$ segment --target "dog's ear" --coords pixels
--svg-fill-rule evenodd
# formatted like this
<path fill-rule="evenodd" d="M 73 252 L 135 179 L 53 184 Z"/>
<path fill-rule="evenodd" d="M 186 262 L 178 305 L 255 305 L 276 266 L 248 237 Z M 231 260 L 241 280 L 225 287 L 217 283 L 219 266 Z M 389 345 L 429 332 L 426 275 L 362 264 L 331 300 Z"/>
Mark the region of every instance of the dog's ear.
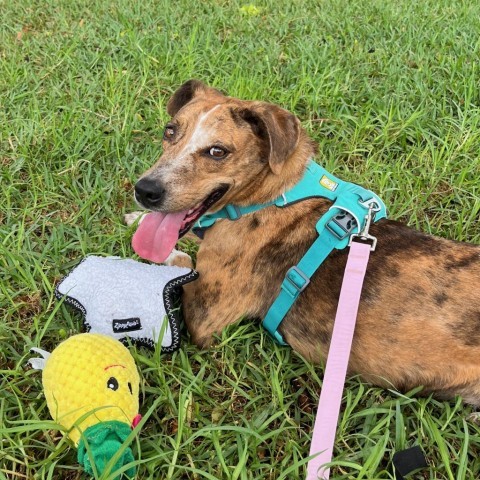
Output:
<path fill-rule="evenodd" d="M 295 149 L 299 140 L 301 127 L 298 118 L 291 113 L 275 105 L 261 102 L 253 102 L 250 107 L 240 110 L 238 113 L 243 120 L 250 124 L 253 131 L 258 137 L 266 142 L 268 147 L 268 162 L 273 173 L 277 175 L 281 173 L 284 163 L 291 155 Z"/>
<path fill-rule="evenodd" d="M 223 93 L 216 89 L 208 86 L 198 80 L 193 79 L 186 82 L 178 88 L 170 99 L 167 104 L 167 113 L 173 118 L 181 108 L 200 95 L 215 95 L 224 97 Z"/>

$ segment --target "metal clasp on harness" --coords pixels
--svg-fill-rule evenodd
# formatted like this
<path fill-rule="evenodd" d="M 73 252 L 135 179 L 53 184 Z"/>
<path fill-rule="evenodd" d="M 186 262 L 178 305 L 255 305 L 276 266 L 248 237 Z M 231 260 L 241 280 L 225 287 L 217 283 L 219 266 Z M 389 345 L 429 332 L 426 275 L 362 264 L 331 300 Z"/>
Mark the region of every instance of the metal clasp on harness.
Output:
<path fill-rule="evenodd" d="M 348 246 L 350 246 L 352 242 L 357 237 L 360 241 L 370 243 L 370 251 L 375 251 L 377 242 L 377 238 L 369 234 L 369 230 L 372 220 L 374 217 L 375 209 L 374 204 L 378 206 L 375 202 L 368 202 L 368 212 L 364 218 L 364 225 L 362 230 L 357 234 L 351 234 Z"/>
<path fill-rule="evenodd" d="M 369 209 L 373 206 L 373 213 L 378 213 L 381 209 L 381 208 L 378 202 L 375 197 L 373 197 L 365 201 L 363 201 L 359 200 L 359 204 L 363 206 L 364 208 Z"/>

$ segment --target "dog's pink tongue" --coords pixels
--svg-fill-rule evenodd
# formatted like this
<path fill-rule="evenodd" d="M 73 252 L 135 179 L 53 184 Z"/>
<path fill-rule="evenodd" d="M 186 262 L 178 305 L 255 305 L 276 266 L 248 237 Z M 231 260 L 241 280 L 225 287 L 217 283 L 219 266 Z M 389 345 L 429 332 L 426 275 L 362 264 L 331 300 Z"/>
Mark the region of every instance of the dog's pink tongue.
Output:
<path fill-rule="evenodd" d="M 184 211 L 179 213 L 167 214 L 156 212 L 148 213 L 139 225 L 132 239 L 132 246 L 135 252 L 142 258 L 158 263 L 163 263 L 172 251 L 179 237 L 179 231 L 182 223 L 188 211 Z"/>

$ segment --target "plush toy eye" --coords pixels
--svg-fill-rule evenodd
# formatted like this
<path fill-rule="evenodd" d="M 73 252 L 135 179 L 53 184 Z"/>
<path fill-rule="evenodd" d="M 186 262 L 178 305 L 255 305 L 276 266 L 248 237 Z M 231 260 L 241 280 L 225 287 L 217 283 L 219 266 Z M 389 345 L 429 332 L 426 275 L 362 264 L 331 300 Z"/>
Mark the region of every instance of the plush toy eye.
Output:
<path fill-rule="evenodd" d="M 118 380 L 114 377 L 110 377 L 107 382 L 107 388 L 108 388 L 114 391 L 118 390 L 119 386 Z"/>
<path fill-rule="evenodd" d="M 127 384 L 130 392 L 133 396 L 133 393 L 132 386 L 130 382 L 127 383 L 129 384 Z"/>

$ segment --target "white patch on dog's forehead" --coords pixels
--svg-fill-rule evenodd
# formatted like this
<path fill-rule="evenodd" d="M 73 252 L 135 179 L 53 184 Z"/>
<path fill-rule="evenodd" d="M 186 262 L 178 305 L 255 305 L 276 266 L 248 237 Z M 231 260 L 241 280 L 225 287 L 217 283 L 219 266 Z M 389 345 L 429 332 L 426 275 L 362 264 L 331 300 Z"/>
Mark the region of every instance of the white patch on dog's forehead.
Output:
<path fill-rule="evenodd" d="M 193 157 L 190 155 L 201 149 L 209 146 L 208 139 L 209 134 L 212 131 L 204 127 L 205 120 L 222 104 L 218 104 L 207 111 L 199 115 L 193 129 L 193 131 L 188 142 L 181 151 L 176 154 L 174 160 L 169 162 L 161 166 L 161 177 L 170 183 L 176 183 L 177 179 L 177 174 L 180 168 L 189 165 L 193 163 Z"/>
<path fill-rule="evenodd" d="M 191 136 L 189 142 L 180 154 L 189 154 L 193 153 L 203 146 L 207 146 L 204 142 L 205 138 L 208 136 L 209 130 L 205 129 L 204 126 L 205 121 L 209 115 L 215 111 L 220 105 L 220 103 L 206 112 L 199 115 L 198 119 Z"/>

